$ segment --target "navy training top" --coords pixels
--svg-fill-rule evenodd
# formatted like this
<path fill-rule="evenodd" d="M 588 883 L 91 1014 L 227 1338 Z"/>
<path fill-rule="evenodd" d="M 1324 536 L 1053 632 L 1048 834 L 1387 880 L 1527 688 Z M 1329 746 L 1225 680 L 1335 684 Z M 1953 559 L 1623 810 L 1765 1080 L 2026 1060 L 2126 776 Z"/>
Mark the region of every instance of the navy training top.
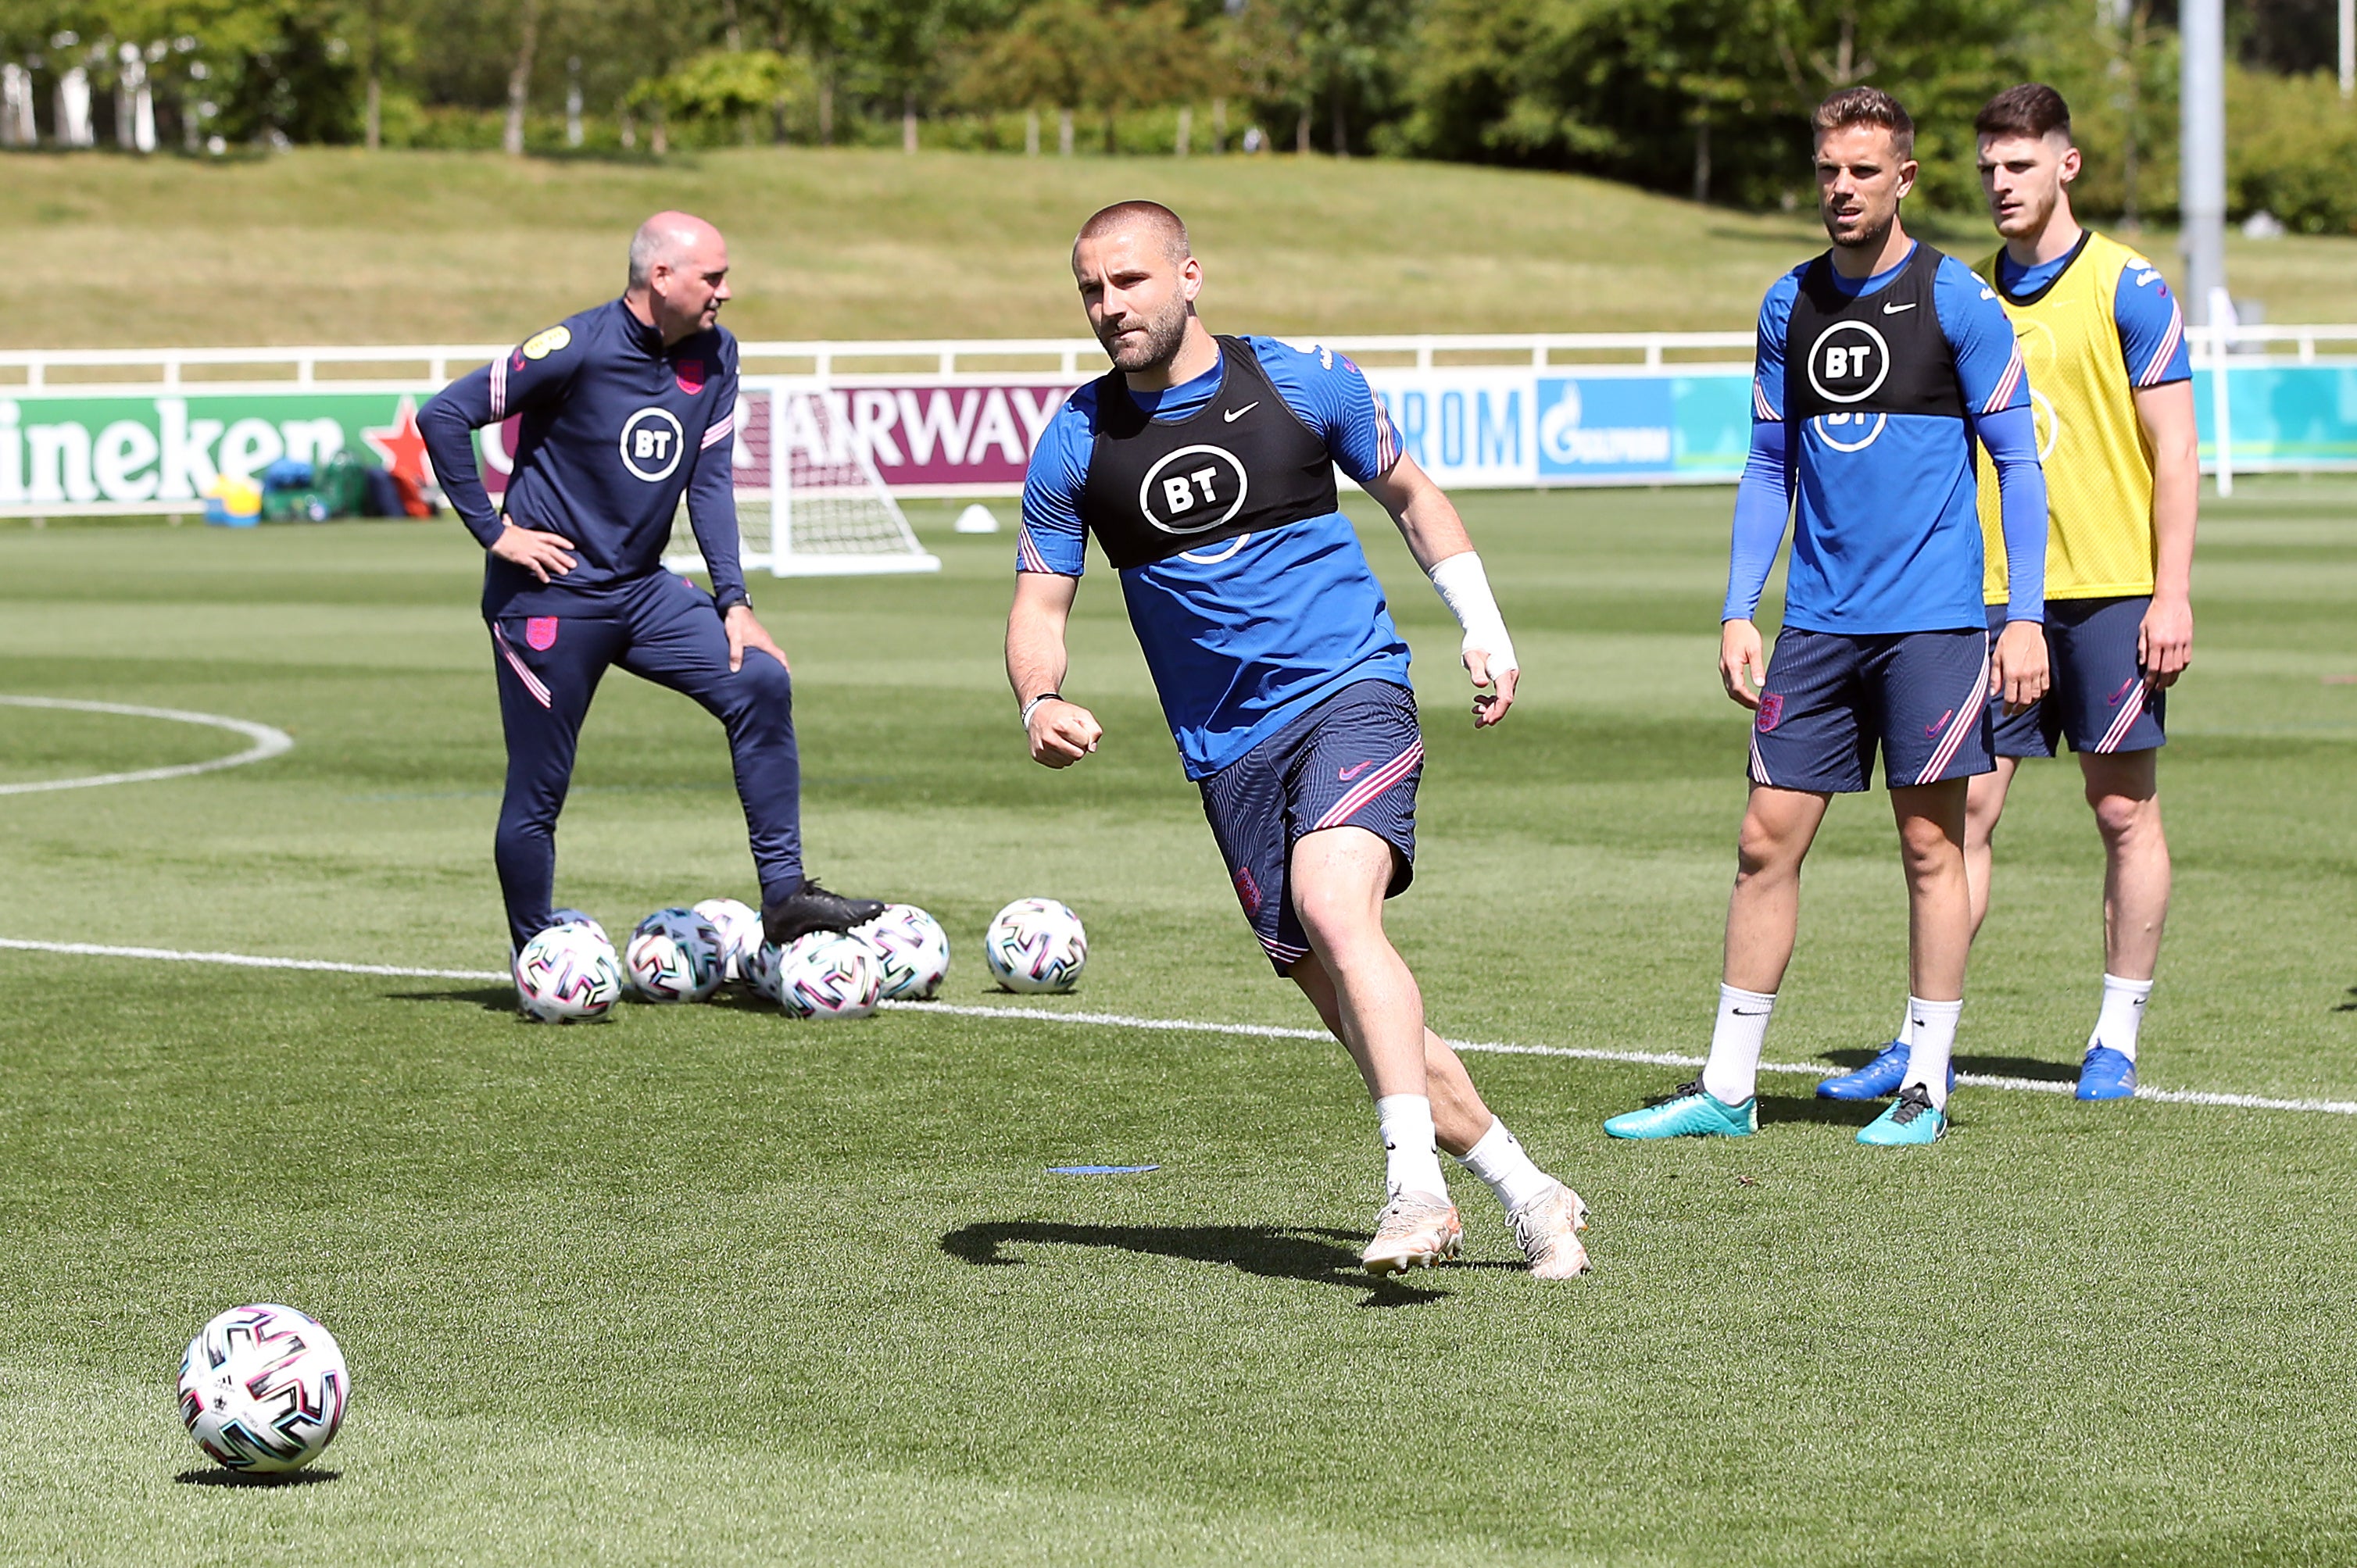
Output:
<path fill-rule="evenodd" d="M 575 569 L 544 585 L 526 569 L 494 556 L 487 559 L 483 607 L 486 618 L 539 614 L 596 618 L 621 588 L 659 571 L 683 495 L 721 608 L 748 601 L 739 559 L 731 461 L 738 381 L 737 341 L 724 328 L 699 332 L 669 347 L 618 297 L 528 338 L 507 356 L 451 383 L 422 409 L 417 419 L 440 486 L 467 527 L 487 549 L 504 527 L 479 478 L 471 432 L 520 414 L 520 441 L 503 501 L 505 521 L 561 535 L 574 543 Z"/>

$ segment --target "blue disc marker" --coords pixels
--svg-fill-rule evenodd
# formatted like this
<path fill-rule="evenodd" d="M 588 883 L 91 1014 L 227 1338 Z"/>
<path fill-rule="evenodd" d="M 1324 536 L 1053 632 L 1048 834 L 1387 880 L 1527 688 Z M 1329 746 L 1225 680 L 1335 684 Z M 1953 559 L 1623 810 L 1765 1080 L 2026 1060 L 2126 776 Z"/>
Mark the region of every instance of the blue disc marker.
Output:
<path fill-rule="evenodd" d="M 1159 1165 L 1072 1165 L 1049 1167 L 1050 1174 L 1072 1176 L 1101 1176 L 1142 1174 L 1159 1170 Z"/>

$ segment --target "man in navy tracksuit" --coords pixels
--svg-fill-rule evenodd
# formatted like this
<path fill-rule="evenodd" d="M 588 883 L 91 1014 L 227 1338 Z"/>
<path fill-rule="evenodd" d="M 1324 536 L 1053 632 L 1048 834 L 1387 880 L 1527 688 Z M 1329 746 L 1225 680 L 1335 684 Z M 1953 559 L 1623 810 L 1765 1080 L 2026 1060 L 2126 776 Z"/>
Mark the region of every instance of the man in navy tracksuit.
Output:
<path fill-rule="evenodd" d="M 632 240 L 627 293 L 531 337 L 506 357 L 452 383 L 429 403 L 417 420 L 444 492 L 488 553 L 482 609 L 491 634 L 510 766 L 495 850 L 512 943 L 518 948 L 553 922 L 554 828 L 566 793 L 580 727 L 602 674 L 611 664 L 694 698 L 725 723 L 759 880 L 766 935 L 780 944 L 813 930 L 846 929 L 879 915 L 882 904 L 834 896 L 803 875 L 799 828 L 799 772 L 787 660 L 753 614 L 740 567 L 729 449 L 738 386 L 736 340 L 716 319 L 728 295 L 726 243 L 712 226 L 681 212 L 652 217 Z M 521 436 L 501 513 L 491 506 L 476 465 L 471 431 L 520 414 Z M 682 495 L 714 585 L 709 594 L 661 564 Z"/>

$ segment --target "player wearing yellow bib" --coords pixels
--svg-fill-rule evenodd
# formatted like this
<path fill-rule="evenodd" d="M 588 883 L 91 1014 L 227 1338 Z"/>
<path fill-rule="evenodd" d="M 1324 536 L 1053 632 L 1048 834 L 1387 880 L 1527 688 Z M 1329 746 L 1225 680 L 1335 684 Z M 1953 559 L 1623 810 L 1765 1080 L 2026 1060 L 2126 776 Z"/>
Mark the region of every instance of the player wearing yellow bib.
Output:
<path fill-rule="evenodd" d="M 2181 314 L 2157 270 L 2133 251 L 2075 222 L 2067 188 L 2082 168 L 2064 101 L 2050 87 L 2032 82 L 2000 92 L 1975 117 L 1979 170 L 2003 248 L 1975 269 L 1996 291 L 2018 337 L 2029 380 L 2050 503 L 2044 619 L 2052 674 L 2049 694 L 2025 712 L 1997 722 L 1995 770 L 1971 781 L 1965 848 L 1975 933 L 1989 910 L 1993 834 L 2021 758 L 2054 757 L 2061 738 L 2075 751 L 2105 851 L 2104 995 L 2076 1088 L 2083 1101 L 2133 1095 L 2138 1027 L 2152 985 L 2169 895 L 2170 867 L 2157 789 L 2157 751 L 2164 743 L 2165 693 L 2189 663 L 2193 628 L 2189 596 L 2199 485 L 2194 407 Z M 1894 1092 L 1908 1053 L 1908 1028 L 1869 1066 L 1819 1085 L 1824 1098 L 1869 1100 Z M 1994 629 L 2005 618 L 2007 589 L 1995 484 L 1982 466 L 1980 515 L 1990 545 L 1985 590 Z"/>

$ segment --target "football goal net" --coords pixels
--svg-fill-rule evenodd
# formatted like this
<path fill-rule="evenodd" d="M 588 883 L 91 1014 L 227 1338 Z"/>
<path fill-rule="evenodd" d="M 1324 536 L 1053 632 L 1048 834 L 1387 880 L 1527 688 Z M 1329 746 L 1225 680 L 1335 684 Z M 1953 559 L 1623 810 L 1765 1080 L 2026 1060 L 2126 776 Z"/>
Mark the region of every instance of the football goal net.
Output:
<path fill-rule="evenodd" d="M 737 489 L 741 562 L 748 575 L 764 572 L 776 576 L 869 575 L 938 571 L 942 563 L 922 547 L 864 446 L 856 439 L 841 397 L 813 387 L 748 389 L 739 403 L 734 466 L 740 478 L 766 477 L 767 486 Z M 682 572 L 701 572 L 705 566 L 683 503 L 677 515 L 665 565 Z M 757 401 L 767 402 L 767 420 L 753 419 Z"/>

